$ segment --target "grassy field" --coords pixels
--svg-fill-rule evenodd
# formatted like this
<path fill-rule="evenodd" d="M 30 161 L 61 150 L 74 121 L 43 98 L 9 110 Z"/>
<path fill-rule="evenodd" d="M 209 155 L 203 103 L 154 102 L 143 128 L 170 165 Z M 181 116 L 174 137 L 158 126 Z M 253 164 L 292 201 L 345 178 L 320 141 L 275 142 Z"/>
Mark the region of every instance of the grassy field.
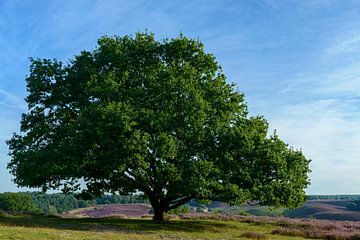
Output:
<path fill-rule="evenodd" d="M 173 220 L 165 224 L 157 224 L 153 223 L 148 219 L 116 219 L 112 218 L 94 219 L 63 219 L 55 217 L 33 216 L 28 216 L 4 216 L 0 217 L 0 239 L 90 239 L 124 239 L 128 240 L 157 239 L 224 239 L 280 239 L 299 240 L 305 238 L 274 235 L 270 233 L 277 227 L 270 224 L 248 223 L 233 221 L 205 220 Z"/>

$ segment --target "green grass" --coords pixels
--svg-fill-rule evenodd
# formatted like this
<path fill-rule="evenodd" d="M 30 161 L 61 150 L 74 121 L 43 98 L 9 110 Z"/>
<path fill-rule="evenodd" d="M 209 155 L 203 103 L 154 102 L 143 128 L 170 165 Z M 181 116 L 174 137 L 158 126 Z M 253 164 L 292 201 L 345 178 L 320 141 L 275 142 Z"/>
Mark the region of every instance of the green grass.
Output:
<path fill-rule="evenodd" d="M 111 239 L 141 240 L 146 239 L 212 239 L 250 239 L 248 238 L 243 238 L 244 233 L 254 232 L 266 235 L 265 239 L 279 239 L 299 240 L 304 238 L 273 235 L 269 233 L 277 227 L 267 224 L 255 224 L 243 223 L 232 221 L 191 220 L 173 220 L 164 224 L 157 224 L 148 219 L 70 219 L 63 219 L 55 217 L 33 216 L 2 216 L 0 219 L 0 239 L 32 239 L 36 240 L 45 239 Z"/>
<path fill-rule="evenodd" d="M 277 217 L 281 216 L 285 216 L 288 211 L 292 211 L 287 209 L 283 208 L 272 209 L 268 207 L 264 206 L 254 206 L 242 205 L 238 205 L 240 206 L 235 206 L 229 207 L 223 210 L 222 212 L 232 214 L 249 215 L 264 216 Z"/>

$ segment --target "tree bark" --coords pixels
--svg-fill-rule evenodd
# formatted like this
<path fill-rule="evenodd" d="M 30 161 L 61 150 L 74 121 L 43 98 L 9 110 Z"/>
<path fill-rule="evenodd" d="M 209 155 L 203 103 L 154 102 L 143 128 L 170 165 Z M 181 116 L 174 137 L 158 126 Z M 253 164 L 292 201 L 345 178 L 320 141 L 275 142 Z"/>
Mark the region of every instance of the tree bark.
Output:
<path fill-rule="evenodd" d="M 149 191 L 144 191 L 148 196 L 154 212 L 153 220 L 157 222 L 165 222 L 167 219 L 165 214 L 170 210 L 174 209 L 186 203 L 192 199 L 193 198 L 190 194 L 184 197 L 179 197 L 175 199 L 172 199 L 168 197 L 163 197 L 159 198 L 159 194 Z"/>
<path fill-rule="evenodd" d="M 166 211 L 168 206 L 164 200 L 165 199 L 158 199 L 155 194 L 148 194 L 150 202 L 152 206 L 154 213 L 154 214 L 153 220 L 160 223 L 165 221 L 166 220 L 164 217 Z"/>
<path fill-rule="evenodd" d="M 157 222 L 161 223 L 165 221 L 164 214 L 165 213 L 164 208 L 163 210 L 160 206 L 156 207 L 153 206 L 154 210 L 154 215 L 153 220 Z"/>

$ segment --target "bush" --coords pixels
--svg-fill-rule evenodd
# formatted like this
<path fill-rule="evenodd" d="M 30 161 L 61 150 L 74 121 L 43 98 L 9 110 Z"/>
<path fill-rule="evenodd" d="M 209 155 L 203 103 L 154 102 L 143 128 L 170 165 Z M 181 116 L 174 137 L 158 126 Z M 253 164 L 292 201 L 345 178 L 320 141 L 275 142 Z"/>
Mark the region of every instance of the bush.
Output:
<path fill-rule="evenodd" d="M 261 216 L 265 216 L 276 217 L 283 216 L 285 209 L 281 208 L 275 209 L 271 209 L 267 207 L 263 206 L 259 206 L 261 207 L 252 208 L 246 211 L 251 215 Z"/>
<path fill-rule="evenodd" d="M 191 210 L 190 209 L 188 205 L 184 205 L 180 206 L 177 208 L 169 211 L 168 213 L 171 214 L 175 214 L 177 215 L 187 213 Z"/>
<path fill-rule="evenodd" d="M 88 201 L 84 201 L 86 200 L 79 199 L 78 202 L 78 207 L 81 208 L 85 208 L 90 206 L 90 202 Z"/>
<path fill-rule="evenodd" d="M 45 213 L 45 214 L 50 215 L 54 215 L 58 213 L 57 209 L 53 206 L 51 205 L 49 205 L 46 212 Z"/>
<path fill-rule="evenodd" d="M 246 232 L 242 234 L 241 237 L 246 238 L 260 240 L 264 240 L 268 238 L 265 234 L 256 232 Z"/>
<path fill-rule="evenodd" d="M 244 211 L 242 211 L 238 213 L 238 215 L 245 216 L 249 216 L 250 214 L 251 213 Z"/>
<path fill-rule="evenodd" d="M 214 208 L 210 210 L 212 211 L 210 212 L 215 213 L 222 213 L 222 210 L 219 208 Z"/>
<path fill-rule="evenodd" d="M 8 212 L 13 212 L 30 213 L 34 213 L 39 211 L 36 206 L 31 196 L 25 193 L 1 193 L 0 196 L 0 210 Z"/>

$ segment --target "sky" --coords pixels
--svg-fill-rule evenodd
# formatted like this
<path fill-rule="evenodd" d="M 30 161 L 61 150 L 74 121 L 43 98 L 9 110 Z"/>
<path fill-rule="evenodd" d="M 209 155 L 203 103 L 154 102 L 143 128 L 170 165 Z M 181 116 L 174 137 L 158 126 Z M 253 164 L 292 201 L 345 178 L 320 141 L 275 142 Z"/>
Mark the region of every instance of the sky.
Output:
<path fill-rule="evenodd" d="M 89 0 L 56 1 L 5 0 L 0 2 L 0 185 L 0 192 L 21 190 L 11 181 L 12 177 L 6 168 L 9 159 L 7 146 L 5 141 L 11 138 L 13 132 L 19 132 L 20 115 L 28 110 L 24 99 L 27 95 L 25 79 L 29 71 L 29 57 L 57 59 L 66 62 L 83 50 L 93 50 L 99 37 L 106 35 L 133 35 L 139 31 L 153 32 L 158 39 L 177 37 L 181 31 L 187 37 L 198 38 L 204 43 L 206 51 L 213 54 L 223 69 L 229 83 L 235 83 L 239 91 L 244 92 L 251 115 L 262 115 L 269 121 L 271 130 L 275 129 L 282 140 L 299 149 L 311 160 L 311 184 L 307 190 L 307 194 L 360 194 L 360 7 L 360 1 L 270 0 L 214 1 L 210 0 L 202 1 L 195 0 L 187 1 L 127 1 Z"/>

